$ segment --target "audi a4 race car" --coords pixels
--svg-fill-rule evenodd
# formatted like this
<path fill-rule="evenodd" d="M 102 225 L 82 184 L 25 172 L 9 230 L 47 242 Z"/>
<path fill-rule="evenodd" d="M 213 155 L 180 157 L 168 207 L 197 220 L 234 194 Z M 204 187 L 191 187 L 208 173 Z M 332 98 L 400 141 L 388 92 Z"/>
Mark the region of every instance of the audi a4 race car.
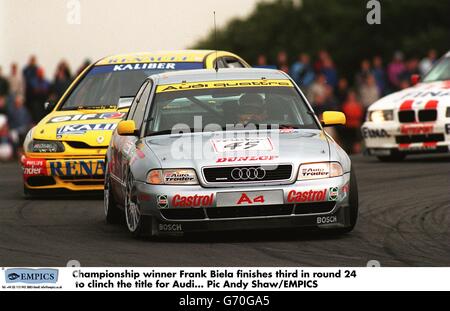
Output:
<path fill-rule="evenodd" d="M 316 116 L 301 91 L 287 75 L 277 70 L 259 69 L 221 69 L 216 70 L 185 71 L 155 75 L 148 78 L 137 94 L 126 118 L 120 122 L 114 132 L 106 156 L 104 203 L 107 223 L 119 223 L 125 218 L 128 231 L 137 236 L 179 235 L 188 232 L 215 231 L 242 229 L 310 227 L 343 232 L 351 231 L 356 224 L 358 209 L 357 185 L 349 157 L 324 130 L 324 126 L 345 125 L 345 115 L 340 112 L 324 112 L 322 122 Z"/>
<path fill-rule="evenodd" d="M 387 96 L 377 101 L 369 107 L 366 121 L 361 128 L 368 154 L 376 156 L 383 161 L 398 161 L 403 159 L 409 154 L 432 153 L 444 153 L 449 152 L 450 142 L 450 52 L 441 58 L 423 79 L 421 83 L 406 89 Z M 414 83 L 420 78 L 416 76 L 412 79 Z"/>
<path fill-rule="evenodd" d="M 24 143 L 24 154 L 22 158 L 24 189 L 26 195 L 40 194 L 45 190 L 51 190 L 52 193 L 58 190 L 103 190 L 104 166 L 104 157 L 113 131 L 129 109 L 132 99 L 145 79 L 152 74 L 170 71 L 223 67 L 250 67 L 247 63 L 238 56 L 228 52 L 220 51 L 187 50 L 181 51 L 127 54 L 107 57 L 88 67 L 71 85 L 51 112 L 36 125 L 28 134 Z"/>

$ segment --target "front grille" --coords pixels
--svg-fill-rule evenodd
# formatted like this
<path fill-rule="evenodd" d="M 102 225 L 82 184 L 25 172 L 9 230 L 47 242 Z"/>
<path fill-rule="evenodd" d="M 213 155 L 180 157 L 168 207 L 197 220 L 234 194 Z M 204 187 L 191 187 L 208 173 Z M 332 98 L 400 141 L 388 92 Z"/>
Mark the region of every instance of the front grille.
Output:
<path fill-rule="evenodd" d="M 33 187 L 46 186 L 51 186 L 56 184 L 56 183 L 53 177 L 49 176 L 31 176 L 33 177 L 29 177 L 26 181 L 28 185 Z"/>
<path fill-rule="evenodd" d="M 312 214 L 319 213 L 327 213 L 331 212 L 334 208 L 337 202 L 333 202 L 329 201 L 331 202 L 323 202 L 309 203 L 305 203 L 297 204 L 294 211 L 295 214 L 298 215 Z"/>
<path fill-rule="evenodd" d="M 108 146 L 92 146 L 84 142 L 74 141 L 65 141 L 70 147 L 78 149 L 107 149 Z"/>
<path fill-rule="evenodd" d="M 444 134 L 420 134 L 418 135 L 405 135 L 397 136 L 395 137 L 397 145 L 398 144 L 405 144 L 416 143 L 433 142 L 437 142 L 444 141 L 445 139 Z"/>
<path fill-rule="evenodd" d="M 230 207 L 210 208 L 206 208 L 206 213 L 210 219 L 229 218 L 252 217 L 275 216 L 282 216 L 291 215 L 293 210 L 294 206 L 293 204 L 287 204 L 285 205 L 267 205 L 263 206 L 243 207 Z"/>
<path fill-rule="evenodd" d="M 186 209 L 166 209 L 160 210 L 161 213 L 163 217 L 169 220 L 196 219 L 203 219 L 205 218 L 205 214 L 202 208 L 188 208 Z"/>
<path fill-rule="evenodd" d="M 250 166 L 228 167 L 222 167 L 204 168 L 203 173 L 205 178 L 208 183 L 215 183 L 244 182 L 251 183 L 251 182 L 274 181 L 290 180 L 292 173 L 292 165 L 265 165 L 263 166 Z"/>
<path fill-rule="evenodd" d="M 429 122 L 436 121 L 437 119 L 437 110 L 420 110 L 418 114 L 418 118 L 420 122 Z"/>
<path fill-rule="evenodd" d="M 404 123 L 410 123 L 415 122 L 415 112 L 412 110 L 407 110 L 403 111 L 399 111 L 398 115 L 399 119 L 399 122 Z"/>

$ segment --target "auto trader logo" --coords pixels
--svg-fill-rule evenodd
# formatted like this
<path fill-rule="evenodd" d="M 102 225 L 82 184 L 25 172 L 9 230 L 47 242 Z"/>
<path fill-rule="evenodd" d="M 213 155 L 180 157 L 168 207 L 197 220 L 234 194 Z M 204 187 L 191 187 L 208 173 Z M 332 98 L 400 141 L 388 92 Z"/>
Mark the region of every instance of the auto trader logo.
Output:
<path fill-rule="evenodd" d="M 5 272 L 5 279 L 6 283 L 22 283 L 33 284 L 52 283 L 56 283 L 58 279 L 58 270 L 54 269 L 36 269 L 18 268 L 16 269 L 7 269 Z"/>

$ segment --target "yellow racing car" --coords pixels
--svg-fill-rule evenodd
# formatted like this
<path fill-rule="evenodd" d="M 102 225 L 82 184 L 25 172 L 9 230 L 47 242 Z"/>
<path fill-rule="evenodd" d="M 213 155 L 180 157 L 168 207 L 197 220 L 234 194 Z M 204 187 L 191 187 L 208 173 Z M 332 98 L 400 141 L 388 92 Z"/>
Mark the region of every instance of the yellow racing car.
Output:
<path fill-rule="evenodd" d="M 24 192 L 26 197 L 58 191 L 86 191 L 104 190 L 104 158 L 113 131 L 119 122 L 126 114 L 134 97 L 142 83 L 148 76 L 169 71 L 202 69 L 207 68 L 241 68 L 250 67 L 243 59 L 236 55 L 225 51 L 184 50 L 180 51 L 128 54 L 106 57 L 86 68 L 71 85 L 56 105 L 48 104 L 46 109 L 51 112 L 29 131 L 24 143 L 24 154 L 21 160 L 23 170 Z"/>

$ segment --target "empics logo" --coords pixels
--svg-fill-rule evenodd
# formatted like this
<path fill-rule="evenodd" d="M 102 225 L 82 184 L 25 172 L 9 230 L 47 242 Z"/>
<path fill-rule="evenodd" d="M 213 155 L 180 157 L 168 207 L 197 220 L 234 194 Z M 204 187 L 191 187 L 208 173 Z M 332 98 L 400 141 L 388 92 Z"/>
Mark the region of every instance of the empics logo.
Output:
<path fill-rule="evenodd" d="M 35 284 L 52 283 L 56 283 L 58 279 L 58 270 L 54 269 L 38 269 L 18 268 L 13 269 L 7 269 L 5 272 L 5 279 L 6 283 L 20 283 Z"/>

